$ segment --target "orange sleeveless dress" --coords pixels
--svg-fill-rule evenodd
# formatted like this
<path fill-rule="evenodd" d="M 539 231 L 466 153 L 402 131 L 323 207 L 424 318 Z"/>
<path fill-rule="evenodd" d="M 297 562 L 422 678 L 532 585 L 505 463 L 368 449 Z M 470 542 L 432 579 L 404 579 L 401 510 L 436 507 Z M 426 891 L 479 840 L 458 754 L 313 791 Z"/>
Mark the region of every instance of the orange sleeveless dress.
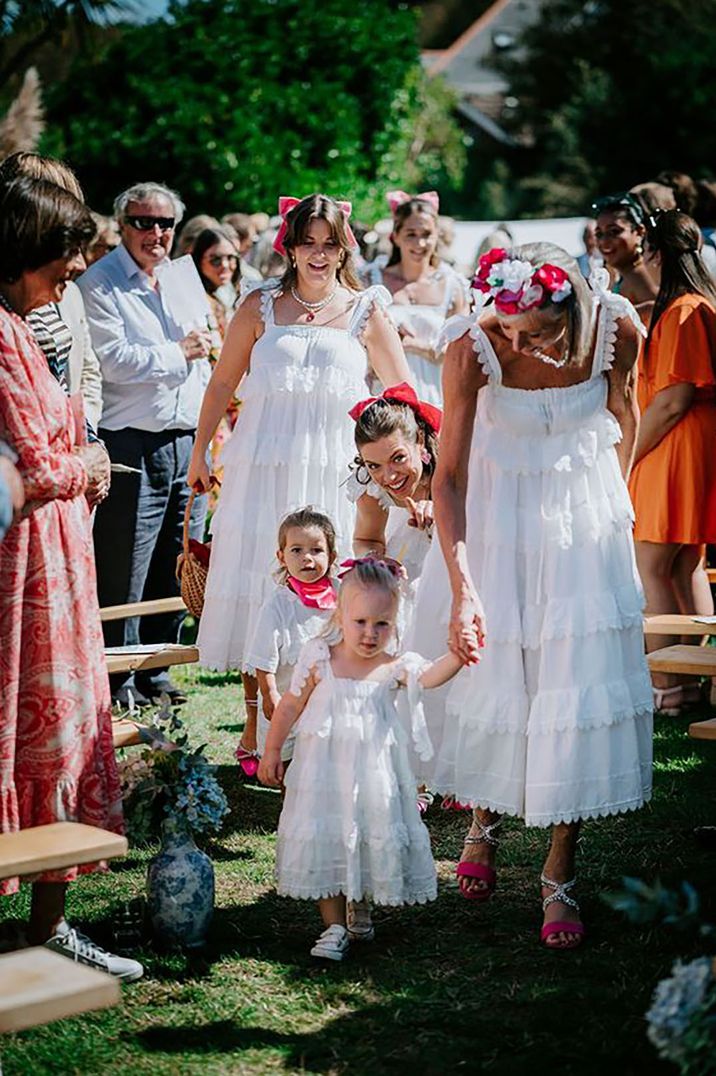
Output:
<path fill-rule="evenodd" d="M 639 362 L 638 402 L 642 414 L 660 391 L 675 384 L 688 382 L 696 386 L 693 403 L 682 419 L 634 468 L 629 486 L 636 517 L 634 537 L 637 541 L 699 545 L 716 541 L 716 311 L 709 301 L 697 294 L 688 294 L 675 299 L 658 319 L 647 354 L 643 349 Z"/>

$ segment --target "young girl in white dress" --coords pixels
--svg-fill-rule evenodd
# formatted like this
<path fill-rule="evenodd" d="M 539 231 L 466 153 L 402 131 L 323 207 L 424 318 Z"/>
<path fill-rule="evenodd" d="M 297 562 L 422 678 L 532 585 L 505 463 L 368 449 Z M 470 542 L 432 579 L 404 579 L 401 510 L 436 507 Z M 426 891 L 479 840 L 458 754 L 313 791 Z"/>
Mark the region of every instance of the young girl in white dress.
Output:
<path fill-rule="evenodd" d="M 275 710 L 258 776 L 265 784 L 279 785 L 284 773 L 280 749 L 291 729 L 296 726 L 294 758 L 285 778 L 286 796 L 279 823 L 276 872 L 278 893 L 295 898 L 317 900 L 325 929 L 311 950 L 312 956 L 341 961 L 351 940 L 370 940 L 373 936 L 369 902 L 391 906 L 426 902 L 436 898 L 436 875 L 427 831 L 421 821 L 415 797 L 415 779 L 409 764 L 409 739 L 422 756 L 431 752 L 420 701 L 420 689 L 440 686 L 456 674 L 462 661 L 450 653 L 431 663 L 414 654 L 394 655 L 387 652 L 395 631 L 400 585 L 400 569 L 373 558 L 348 562 L 340 587 L 332 638 L 327 635 L 304 645 L 288 691 Z M 398 707 L 398 695 L 406 687 L 407 707 Z"/>
<path fill-rule="evenodd" d="M 336 558 L 336 543 L 335 528 L 328 517 L 309 506 L 290 513 L 283 519 L 279 528 L 277 558 L 281 567 L 277 577 L 278 584 L 265 601 L 259 614 L 248 655 L 248 662 L 255 668 L 261 699 L 258 721 L 258 755 L 263 754 L 271 719 L 282 695 L 289 689 L 292 673 L 304 644 L 319 634 L 333 614 L 336 604 L 336 591 L 330 573 Z M 293 756 L 294 736 L 289 734 L 282 747 L 281 758 L 284 763 Z"/>
<path fill-rule="evenodd" d="M 213 545 L 198 639 L 201 665 L 220 670 L 241 670 L 247 707 L 240 762 L 255 760 L 257 715 L 257 684 L 247 651 L 258 612 L 271 587 L 270 573 L 279 521 L 293 505 L 319 505 L 336 524 L 338 550 L 349 550 L 354 511 L 339 487 L 353 454 L 353 428 L 347 409 L 362 395 L 369 363 L 383 383 L 392 384 L 410 377 L 397 333 L 384 311 L 391 298 L 380 286 L 361 291 L 352 260 L 356 244 L 348 222 L 351 206 L 319 194 L 302 199 L 281 198 L 278 207 L 285 221 L 273 245 L 287 257 L 286 274 L 247 295 L 229 325 L 222 351 L 204 396 L 188 478 L 189 486 L 205 491 L 211 482 L 205 455 L 216 428 L 241 378 L 242 414 L 222 454 L 224 477 L 218 507 L 212 521 Z"/>
<path fill-rule="evenodd" d="M 448 316 L 467 313 L 469 302 L 467 281 L 437 255 L 439 199 L 435 191 L 413 196 L 395 190 L 387 195 L 394 221 L 392 237 L 393 249 L 386 265 L 375 264 L 368 266 L 367 279 L 371 285 L 383 285 L 391 294 L 389 313 L 399 332 L 418 397 L 437 406 L 442 405 L 442 356 L 438 348 L 439 335 Z"/>

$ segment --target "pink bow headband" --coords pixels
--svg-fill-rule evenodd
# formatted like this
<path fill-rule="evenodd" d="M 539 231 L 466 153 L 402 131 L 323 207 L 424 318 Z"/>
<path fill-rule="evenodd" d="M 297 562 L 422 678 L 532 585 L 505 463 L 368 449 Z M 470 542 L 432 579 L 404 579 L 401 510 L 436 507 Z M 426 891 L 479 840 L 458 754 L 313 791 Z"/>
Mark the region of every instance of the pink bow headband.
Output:
<path fill-rule="evenodd" d="M 337 578 L 341 580 L 356 567 L 360 565 L 380 565 L 386 568 L 395 578 L 400 579 L 406 578 L 406 571 L 402 564 L 398 561 L 388 557 L 380 558 L 372 556 L 368 556 L 360 558 L 349 558 L 339 564 L 341 569 L 337 574 Z"/>
<path fill-rule="evenodd" d="M 387 193 L 386 198 L 392 214 L 394 215 L 397 209 L 402 205 L 413 200 L 419 200 L 428 203 L 437 215 L 439 211 L 439 194 L 435 191 L 430 191 L 413 194 L 409 194 L 401 190 L 394 190 Z"/>
<path fill-rule="evenodd" d="M 282 219 L 279 229 L 273 242 L 273 248 L 284 257 L 287 255 L 284 242 L 288 227 L 287 218 L 290 212 L 304 200 L 289 196 L 280 196 L 278 202 L 278 212 Z M 345 218 L 345 225 L 346 235 L 349 245 L 354 249 L 358 249 L 358 243 L 348 222 L 352 211 L 352 203 L 348 201 L 341 201 L 333 200 Z"/>

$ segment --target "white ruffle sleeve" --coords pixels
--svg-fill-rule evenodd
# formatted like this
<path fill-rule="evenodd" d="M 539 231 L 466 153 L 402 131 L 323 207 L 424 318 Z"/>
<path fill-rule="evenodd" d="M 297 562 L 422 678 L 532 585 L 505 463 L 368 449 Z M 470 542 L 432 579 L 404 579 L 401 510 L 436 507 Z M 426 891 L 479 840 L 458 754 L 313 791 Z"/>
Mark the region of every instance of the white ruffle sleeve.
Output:
<path fill-rule="evenodd" d="M 415 752 L 422 761 L 429 761 L 433 756 L 433 748 L 428 731 L 423 704 L 423 688 L 419 681 L 421 675 L 432 663 L 413 652 L 405 652 L 398 661 L 396 672 L 396 686 L 405 686 L 405 690 L 399 690 L 397 708 L 401 723 L 412 741 Z"/>

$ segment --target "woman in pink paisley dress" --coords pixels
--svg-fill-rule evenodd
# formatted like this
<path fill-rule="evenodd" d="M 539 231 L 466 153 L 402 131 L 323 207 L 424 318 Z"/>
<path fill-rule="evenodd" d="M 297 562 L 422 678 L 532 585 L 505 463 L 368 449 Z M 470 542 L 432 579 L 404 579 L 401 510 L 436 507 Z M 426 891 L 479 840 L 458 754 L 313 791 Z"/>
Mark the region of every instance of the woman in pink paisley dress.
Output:
<path fill-rule="evenodd" d="M 100 446 L 83 444 L 84 426 L 75 422 L 71 402 L 51 373 L 44 356 L 24 320 L 31 309 L 61 298 L 68 278 L 85 267 L 82 249 L 96 231 L 89 211 L 69 193 L 51 183 L 24 177 L 0 188 L 0 437 L 13 447 L 25 488 L 26 506 L 0 545 L 0 700 L 0 832 L 7 833 L 58 821 L 76 821 L 122 833 L 121 793 L 112 743 L 111 707 L 96 592 L 94 560 L 86 491 L 97 488 L 100 499 L 108 486 Z M 99 869 L 97 864 L 45 873 L 34 881 L 28 939 L 125 979 L 140 977 L 141 964 L 111 956 L 68 926 L 64 919 L 66 885 L 81 873 Z M 0 881 L 0 895 L 17 891 L 17 878 Z"/>

